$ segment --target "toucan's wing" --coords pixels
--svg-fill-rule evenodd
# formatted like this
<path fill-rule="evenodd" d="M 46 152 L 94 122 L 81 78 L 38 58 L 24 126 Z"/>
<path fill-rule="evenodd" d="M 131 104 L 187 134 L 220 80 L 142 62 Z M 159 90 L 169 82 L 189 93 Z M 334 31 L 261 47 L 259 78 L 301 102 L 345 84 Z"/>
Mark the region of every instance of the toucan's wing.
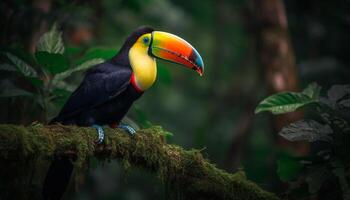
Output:
<path fill-rule="evenodd" d="M 131 68 L 126 66 L 122 66 L 114 65 L 110 63 L 106 62 L 98 65 L 89 70 L 81 84 L 70 97 L 61 111 L 57 117 L 52 122 L 61 122 L 68 118 L 72 117 L 77 114 L 81 112 L 87 111 L 96 106 L 104 103 L 116 96 L 125 90 L 129 84 L 132 72 Z"/>

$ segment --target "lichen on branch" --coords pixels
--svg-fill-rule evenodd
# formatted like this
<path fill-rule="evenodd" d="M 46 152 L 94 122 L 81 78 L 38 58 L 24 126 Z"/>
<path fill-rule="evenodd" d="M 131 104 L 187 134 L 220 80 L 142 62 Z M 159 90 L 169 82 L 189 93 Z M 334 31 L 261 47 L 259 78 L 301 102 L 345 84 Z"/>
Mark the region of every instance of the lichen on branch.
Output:
<path fill-rule="evenodd" d="M 231 174 L 219 169 L 204 158 L 198 150 L 185 150 L 178 146 L 166 143 L 163 129 L 159 127 L 154 127 L 147 129 L 139 130 L 135 136 L 130 136 L 119 129 L 105 129 L 105 139 L 103 144 L 96 144 L 97 136 L 95 128 L 57 125 L 46 126 L 35 124 L 27 127 L 14 125 L 2 124 L 0 128 L 0 176 L 4 178 L 0 179 L 0 193 L 4 196 L 13 194 L 14 189 L 19 197 L 32 198 L 40 198 L 40 187 L 28 186 L 36 179 L 38 186 L 43 179 L 43 175 L 34 179 L 37 170 L 47 170 L 47 168 L 39 168 L 40 164 L 52 160 L 54 155 L 68 155 L 74 157 L 76 167 L 82 166 L 87 158 L 95 157 L 101 160 L 108 159 L 116 159 L 121 160 L 129 166 L 143 168 L 157 174 L 162 181 L 171 187 L 170 193 L 181 194 L 183 199 L 214 199 L 273 200 L 278 199 L 275 195 L 263 190 L 247 179 L 242 172 Z M 25 196 L 20 196 L 19 188 L 23 191 Z"/>

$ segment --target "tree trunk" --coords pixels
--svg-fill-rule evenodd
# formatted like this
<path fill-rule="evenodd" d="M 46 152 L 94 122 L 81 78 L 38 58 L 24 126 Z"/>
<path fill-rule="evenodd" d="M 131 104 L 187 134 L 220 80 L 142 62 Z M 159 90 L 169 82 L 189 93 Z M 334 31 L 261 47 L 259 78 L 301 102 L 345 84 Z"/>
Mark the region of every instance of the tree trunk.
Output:
<path fill-rule="evenodd" d="M 288 27 L 286 15 L 283 2 L 282 0 L 254 0 L 254 10 L 256 22 L 257 45 L 258 57 L 267 87 L 268 93 L 271 94 L 286 91 L 298 91 L 298 78 L 294 54 L 288 32 Z M 301 118 L 303 114 L 300 112 L 296 112 L 277 116 L 272 118 L 273 130 L 277 133 L 283 127 L 288 124 Z M 284 148 L 290 148 L 300 155 L 306 155 L 309 151 L 309 145 L 305 142 L 289 142 L 280 137 L 277 137 L 277 143 Z"/>

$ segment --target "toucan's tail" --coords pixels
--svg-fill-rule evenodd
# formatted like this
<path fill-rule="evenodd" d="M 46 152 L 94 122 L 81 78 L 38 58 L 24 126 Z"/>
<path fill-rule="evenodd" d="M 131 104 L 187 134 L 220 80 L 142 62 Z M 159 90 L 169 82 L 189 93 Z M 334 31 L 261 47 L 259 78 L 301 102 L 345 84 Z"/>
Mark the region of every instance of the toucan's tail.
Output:
<path fill-rule="evenodd" d="M 60 200 L 62 197 L 69 183 L 74 166 L 72 162 L 76 159 L 71 156 L 65 155 L 55 155 L 54 159 L 49 168 L 44 181 L 43 185 L 43 189 L 42 193 L 45 200 Z M 71 123 L 64 116 L 58 115 L 49 122 L 49 124 L 61 123 L 62 124 L 74 124 L 73 122 Z"/>
<path fill-rule="evenodd" d="M 51 164 L 48 171 L 44 182 L 43 189 L 43 196 L 45 200 L 60 200 L 62 197 L 69 183 L 70 179 L 73 169 L 73 164 L 69 157 L 67 156 L 60 156 L 62 157 L 55 156 L 54 160 Z"/>

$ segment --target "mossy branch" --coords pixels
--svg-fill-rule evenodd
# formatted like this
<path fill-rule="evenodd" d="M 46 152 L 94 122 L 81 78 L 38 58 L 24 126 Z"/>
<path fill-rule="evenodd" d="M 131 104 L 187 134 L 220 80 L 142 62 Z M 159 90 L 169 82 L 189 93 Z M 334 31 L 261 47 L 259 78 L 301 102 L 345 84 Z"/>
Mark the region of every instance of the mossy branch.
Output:
<path fill-rule="evenodd" d="M 45 126 L 39 124 L 26 127 L 20 126 L 4 124 L 0 126 L 0 161 L 1 166 L 0 170 L 2 176 L 16 180 L 21 173 L 14 175 L 5 174 L 4 170 L 11 171 L 12 166 L 30 166 L 30 163 L 37 163 L 44 160 L 48 160 L 52 159 L 54 154 L 67 154 L 76 156 L 76 163 L 79 167 L 88 158 L 94 156 L 100 159 L 119 159 L 126 163 L 136 167 L 141 167 L 156 173 L 161 180 L 170 185 L 172 190 L 179 194 L 185 199 L 218 199 L 271 200 L 278 199 L 274 194 L 264 191 L 255 184 L 247 180 L 242 172 L 231 174 L 217 168 L 204 159 L 200 152 L 196 150 L 187 151 L 178 146 L 167 144 L 164 138 L 165 131 L 159 127 L 155 127 L 138 131 L 136 135 L 132 137 L 118 129 L 115 130 L 107 128 L 105 140 L 103 144 L 96 144 L 97 136 L 95 129 L 82 127 L 57 125 Z M 0 187 L 10 186 L 4 180 L 10 180 L 5 178 L 0 182 Z"/>

